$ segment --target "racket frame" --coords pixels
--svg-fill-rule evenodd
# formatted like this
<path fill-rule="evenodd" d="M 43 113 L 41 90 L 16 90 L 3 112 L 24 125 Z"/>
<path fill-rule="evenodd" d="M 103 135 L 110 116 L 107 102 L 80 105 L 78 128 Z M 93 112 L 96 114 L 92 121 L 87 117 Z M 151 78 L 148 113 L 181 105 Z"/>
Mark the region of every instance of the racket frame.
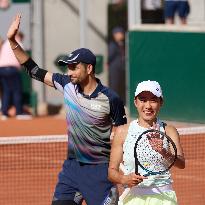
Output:
<path fill-rule="evenodd" d="M 174 164 L 177 158 L 177 149 L 175 144 L 171 138 L 163 132 L 158 130 L 153 129 L 149 129 L 140 134 L 136 142 L 135 143 L 134 150 L 135 166 L 135 174 L 139 175 L 138 170 L 138 166 L 139 166 L 148 173 L 143 176 L 155 175 L 162 174 L 168 171 Z M 148 133 L 151 133 L 149 132 L 154 132 L 159 134 L 162 135 L 168 139 L 168 141 L 170 141 L 174 149 L 174 153 L 175 153 L 173 161 L 165 170 L 156 172 L 152 171 L 149 170 L 144 167 L 139 161 L 137 157 L 137 153 L 136 151 L 138 144 L 138 143 L 141 139 L 142 137 Z"/>

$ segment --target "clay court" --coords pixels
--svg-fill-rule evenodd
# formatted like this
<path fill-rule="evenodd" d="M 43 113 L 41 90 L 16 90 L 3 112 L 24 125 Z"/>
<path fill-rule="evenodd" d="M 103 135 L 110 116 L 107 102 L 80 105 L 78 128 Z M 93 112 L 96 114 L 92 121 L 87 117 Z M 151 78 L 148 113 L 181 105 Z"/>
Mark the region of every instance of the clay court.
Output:
<path fill-rule="evenodd" d="M 54 188 L 57 179 L 57 175 L 66 156 L 66 124 L 64 119 L 60 117 L 55 117 L 40 117 L 24 121 L 12 119 L 0 122 L 0 134 L 1 138 L 0 151 L 0 204 L 9 205 L 49 205 L 51 201 Z M 204 205 L 205 199 L 204 193 L 205 187 L 205 179 L 202 174 L 205 167 L 205 153 L 204 149 L 205 145 L 205 129 L 200 125 L 178 123 L 174 123 L 178 128 L 194 126 L 194 131 L 190 128 L 189 133 L 193 133 L 188 135 L 186 133 L 182 135 L 181 140 L 184 150 L 186 158 L 186 166 L 185 170 L 179 170 L 173 169 L 174 186 L 177 192 L 178 200 L 180 205 Z"/>

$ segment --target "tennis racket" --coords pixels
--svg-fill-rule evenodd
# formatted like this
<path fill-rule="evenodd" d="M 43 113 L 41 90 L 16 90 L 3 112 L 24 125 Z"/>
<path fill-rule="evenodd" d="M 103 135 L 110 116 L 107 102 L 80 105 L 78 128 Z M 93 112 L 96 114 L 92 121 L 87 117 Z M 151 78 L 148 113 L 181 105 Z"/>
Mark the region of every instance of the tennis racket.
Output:
<path fill-rule="evenodd" d="M 154 129 L 150 129 L 145 131 L 138 137 L 134 147 L 135 169 L 135 173 L 138 174 L 138 166 L 139 166 L 144 170 L 146 171 L 146 175 L 145 173 L 144 176 L 162 174 L 168 171 L 174 164 L 177 158 L 177 149 L 175 144 L 172 139 L 163 132 Z"/>

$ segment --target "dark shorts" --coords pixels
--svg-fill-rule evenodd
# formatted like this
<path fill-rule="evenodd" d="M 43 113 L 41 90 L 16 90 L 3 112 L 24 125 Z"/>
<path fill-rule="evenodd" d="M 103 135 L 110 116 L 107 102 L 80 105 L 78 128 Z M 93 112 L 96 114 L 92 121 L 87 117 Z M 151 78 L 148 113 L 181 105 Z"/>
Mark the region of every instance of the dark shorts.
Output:
<path fill-rule="evenodd" d="M 58 183 L 57 183 L 53 199 L 54 201 L 61 200 L 70 200 L 74 201 L 79 205 L 82 198 L 80 197 L 79 193 L 81 193 L 83 198 L 86 201 L 87 205 L 113 205 L 117 204 L 118 198 L 118 193 L 116 187 L 107 179 L 108 173 L 108 163 L 103 164 L 99 164 L 95 165 L 85 164 L 78 162 L 74 159 L 69 159 L 65 161 L 62 170 L 59 174 L 58 179 Z"/>
<path fill-rule="evenodd" d="M 179 17 L 183 18 L 187 17 L 188 13 L 189 15 L 190 10 L 189 3 L 186 1 L 165 1 L 164 12 L 165 18 L 173 18 L 177 12 L 178 16 L 179 14 Z"/>

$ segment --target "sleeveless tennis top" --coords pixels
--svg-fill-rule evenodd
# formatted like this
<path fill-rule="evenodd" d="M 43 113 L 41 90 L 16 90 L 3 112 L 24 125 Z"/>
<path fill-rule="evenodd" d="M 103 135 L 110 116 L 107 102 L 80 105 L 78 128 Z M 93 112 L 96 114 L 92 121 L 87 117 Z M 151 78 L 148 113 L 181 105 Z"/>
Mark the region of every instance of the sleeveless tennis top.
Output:
<path fill-rule="evenodd" d="M 125 175 L 127 175 L 135 171 L 135 167 L 134 150 L 135 143 L 138 138 L 142 132 L 143 132 L 149 129 L 139 126 L 138 121 L 139 120 L 135 120 L 130 123 L 127 136 L 123 145 L 123 157 L 124 171 Z M 169 171 L 166 172 L 166 173 L 158 175 L 152 175 L 147 177 L 149 178 L 142 181 L 138 186 L 138 187 L 157 186 L 161 186 L 169 184 L 173 182 L 172 178 L 171 180 L 171 175 Z M 158 119 L 156 123 L 160 125 L 160 131 L 164 132 L 164 123 Z M 138 171 L 140 175 L 142 175 L 146 174 L 146 171 L 144 170 L 139 166 L 138 167 Z"/>

